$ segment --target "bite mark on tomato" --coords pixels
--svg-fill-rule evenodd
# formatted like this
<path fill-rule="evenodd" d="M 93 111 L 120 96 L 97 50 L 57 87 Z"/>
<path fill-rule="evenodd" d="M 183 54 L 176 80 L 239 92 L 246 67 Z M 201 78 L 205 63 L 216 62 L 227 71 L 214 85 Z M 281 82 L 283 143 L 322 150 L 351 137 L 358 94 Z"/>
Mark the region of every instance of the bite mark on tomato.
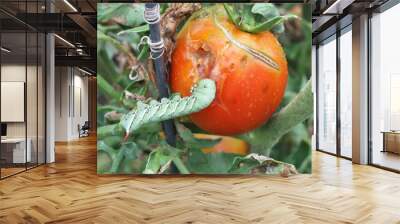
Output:
<path fill-rule="evenodd" d="M 203 42 L 196 41 L 191 44 L 190 47 L 191 54 L 190 54 L 192 62 L 196 67 L 197 71 L 198 74 L 200 78 L 207 78 L 209 75 L 215 64 L 215 57 L 211 49 L 208 45 L 207 43 Z"/>

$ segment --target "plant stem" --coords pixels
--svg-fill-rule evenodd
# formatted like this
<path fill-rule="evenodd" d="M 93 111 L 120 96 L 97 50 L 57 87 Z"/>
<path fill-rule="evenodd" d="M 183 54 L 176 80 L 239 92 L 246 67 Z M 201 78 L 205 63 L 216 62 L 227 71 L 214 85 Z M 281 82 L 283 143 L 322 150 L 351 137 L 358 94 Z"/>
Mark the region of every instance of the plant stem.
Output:
<path fill-rule="evenodd" d="M 120 94 L 119 96 L 118 91 L 115 91 L 115 90 L 112 85 L 111 85 L 100 75 L 97 76 L 97 81 L 99 88 L 103 91 L 108 95 L 116 100 L 119 100 L 120 98 Z"/>
<path fill-rule="evenodd" d="M 178 156 L 174 158 L 173 161 L 176 167 L 182 175 L 183 174 L 190 174 L 190 172 L 184 164 L 182 160 L 178 157 Z"/>
<path fill-rule="evenodd" d="M 110 167 L 110 172 L 113 173 L 117 173 L 120 165 L 122 161 L 122 160 L 124 157 L 124 150 L 122 149 L 120 149 L 113 159 L 111 169 Z"/>
<path fill-rule="evenodd" d="M 137 58 L 139 61 L 144 60 L 142 59 L 146 59 L 145 56 L 149 55 L 147 54 L 149 49 L 148 45 L 145 45 L 141 51 L 140 52 Z"/>
<path fill-rule="evenodd" d="M 119 124 L 106 125 L 98 128 L 97 131 L 97 138 L 100 139 L 101 139 L 108 136 L 118 136 L 118 135 L 122 136 L 124 133 L 124 131 L 121 125 L 118 123 Z"/>
<path fill-rule="evenodd" d="M 313 96 L 311 86 L 311 81 L 309 80 L 304 87 L 290 103 L 279 112 L 272 117 L 265 125 L 251 132 L 241 136 L 240 137 L 244 139 L 253 146 L 261 153 L 268 155 L 268 151 L 279 141 L 281 137 L 287 133 L 294 127 L 313 115 Z"/>

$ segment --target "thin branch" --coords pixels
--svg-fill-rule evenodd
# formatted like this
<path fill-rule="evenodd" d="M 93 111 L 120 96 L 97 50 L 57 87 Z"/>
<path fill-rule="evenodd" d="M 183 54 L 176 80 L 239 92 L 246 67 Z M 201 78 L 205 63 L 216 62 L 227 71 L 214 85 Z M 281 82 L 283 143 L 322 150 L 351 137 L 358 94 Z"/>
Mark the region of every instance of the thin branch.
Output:
<path fill-rule="evenodd" d="M 258 149 L 260 153 L 268 155 L 268 150 L 274 146 L 280 139 L 284 135 L 290 131 L 294 127 L 307 119 L 312 116 L 313 112 L 313 96 L 311 86 L 311 81 L 309 80 L 305 86 L 291 102 L 279 112 L 272 117 L 264 126 L 244 135 L 239 137 L 243 138 Z"/>

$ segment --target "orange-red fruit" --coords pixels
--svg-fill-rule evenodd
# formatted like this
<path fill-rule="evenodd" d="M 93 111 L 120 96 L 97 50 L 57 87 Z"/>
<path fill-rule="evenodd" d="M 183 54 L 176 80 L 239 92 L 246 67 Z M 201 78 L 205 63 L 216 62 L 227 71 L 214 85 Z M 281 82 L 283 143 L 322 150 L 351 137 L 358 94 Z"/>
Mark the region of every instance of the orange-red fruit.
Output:
<path fill-rule="evenodd" d="M 193 16 L 184 26 L 177 36 L 176 45 L 172 57 L 170 84 L 173 92 L 178 92 L 185 96 L 190 95 L 190 89 L 199 79 L 208 78 L 216 80 L 216 97 L 210 106 L 199 112 L 191 115 L 192 121 L 201 128 L 212 133 L 226 135 L 245 133 L 265 123 L 273 114 L 282 100 L 286 86 L 288 73 L 287 63 L 283 49 L 274 35 L 268 31 L 257 34 L 252 34 L 239 30 L 228 19 L 222 7 L 205 10 Z M 237 45 L 234 41 L 254 50 L 258 53 L 269 57 L 276 63 L 278 69 L 274 68 Z M 230 33 L 231 39 L 216 24 L 215 19 Z"/>
<path fill-rule="evenodd" d="M 210 135 L 198 133 L 199 134 L 194 134 L 195 137 L 199 139 L 207 139 L 211 140 L 218 139 L 222 139 L 217 144 L 212 147 L 207 148 L 203 148 L 202 151 L 205 153 L 219 153 L 217 152 L 229 153 L 238 154 L 243 156 L 248 154 L 250 150 L 249 145 L 244 141 L 240 139 L 227 136 Z"/>

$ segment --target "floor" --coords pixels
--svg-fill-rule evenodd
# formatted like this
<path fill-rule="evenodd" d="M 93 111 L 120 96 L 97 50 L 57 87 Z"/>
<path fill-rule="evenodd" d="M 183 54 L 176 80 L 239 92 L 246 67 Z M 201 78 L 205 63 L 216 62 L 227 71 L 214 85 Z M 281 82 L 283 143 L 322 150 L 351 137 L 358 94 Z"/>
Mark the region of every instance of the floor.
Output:
<path fill-rule="evenodd" d="M 1 176 L 2 178 L 5 177 L 21 172 L 25 170 L 25 166 L 24 168 L 1 168 Z"/>
<path fill-rule="evenodd" d="M 24 167 L 19 166 L 21 167 L 13 167 L 1 168 L 1 178 L 5 178 L 12 175 L 25 171 L 26 169 L 24 165 L 21 165 Z M 27 169 L 35 168 L 36 164 L 27 164 Z"/>
<path fill-rule="evenodd" d="M 352 165 L 350 161 L 338 158 L 319 152 L 313 153 L 313 175 L 299 175 L 288 178 L 267 176 L 199 177 L 164 177 L 96 176 L 96 138 L 86 138 L 80 141 L 57 145 L 57 163 L 40 167 L 0 181 L 0 223 L 172 223 L 375 223 L 400 223 L 400 175 L 369 166 Z"/>

